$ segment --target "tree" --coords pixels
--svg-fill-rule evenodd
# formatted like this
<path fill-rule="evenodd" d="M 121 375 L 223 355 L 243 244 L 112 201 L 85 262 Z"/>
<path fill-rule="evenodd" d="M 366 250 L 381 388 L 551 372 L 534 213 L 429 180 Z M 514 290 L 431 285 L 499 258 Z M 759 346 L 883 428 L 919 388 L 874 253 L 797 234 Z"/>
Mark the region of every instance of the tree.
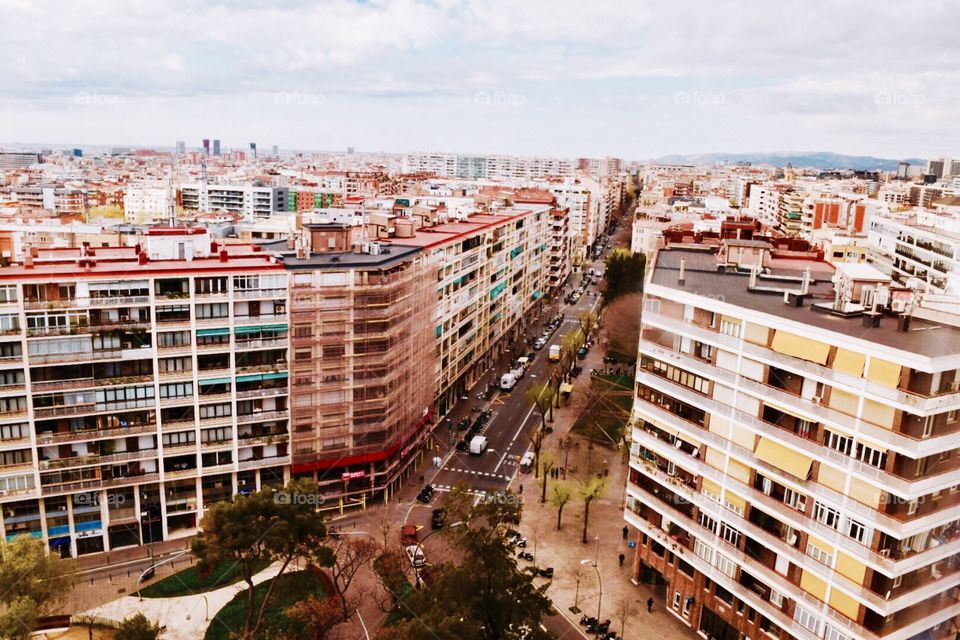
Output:
<path fill-rule="evenodd" d="M 387 595 L 386 602 L 378 602 L 382 611 L 388 611 L 394 608 L 403 596 L 411 588 L 403 568 L 410 565 L 403 553 L 395 548 L 383 552 L 373 563 L 373 570 Z"/>
<path fill-rule="evenodd" d="M 59 557 L 48 553 L 44 541 L 28 536 L 19 536 L 0 548 L 0 633 L 0 637 L 13 640 L 29 637 L 38 616 L 45 615 L 72 588 L 73 580 L 66 573 L 66 567 Z"/>
<path fill-rule="evenodd" d="M 597 324 L 598 318 L 597 314 L 592 311 L 583 311 L 578 315 L 578 320 L 581 332 L 585 339 L 588 339 L 591 333 Z"/>
<path fill-rule="evenodd" d="M 239 639 L 252 640 L 260 633 L 278 578 L 284 574 L 294 559 L 303 558 L 320 566 L 333 566 L 332 551 L 322 543 L 327 532 L 322 519 L 317 513 L 316 506 L 320 500 L 316 484 L 308 481 L 296 481 L 282 488 L 268 487 L 259 492 L 235 497 L 233 501 L 216 503 L 209 509 L 201 522 L 201 532 L 194 540 L 193 551 L 202 567 L 231 561 L 237 565 L 247 586 L 244 625 Z M 259 608 L 255 605 L 253 575 L 263 562 L 280 564 L 280 569 L 265 591 Z"/>
<path fill-rule="evenodd" d="M 584 512 L 582 536 L 582 543 L 587 544 L 587 534 L 589 515 L 589 511 L 592 501 L 601 496 L 606 491 L 606 483 L 603 478 L 595 477 L 591 477 L 581 483 L 579 487 L 579 494 L 584 506 Z"/>
<path fill-rule="evenodd" d="M 626 637 L 626 632 L 625 630 L 627 622 L 631 620 L 635 617 L 637 611 L 634 600 L 631 599 L 630 596 L 624 596 L 619 599 L 616 604 L 614 613 L 616 618 L 620 623 L 621 628 L 620 637 Z"/>
<path fill-rule="evenodd" d="M 634 292 L 642 292 L 646 258 L 642 253 L 634 254 L 628 249 L 617 249 L 607 256 L 603 287 L 603 297 L 605 305 L 622 295 Z"/>
<path fill-rule="evenodd" d="M 161 634 L 161 628 L 159 624 L 151 622 L 143 613 L 139 612 L 134 615 L 123 620 L 120 624 L 117 632 L 115 636 L 115 640 L 157 640 Z"/>
<path fill-rule="evenodd" d="M 333 559 L 330 571 L 335 592 L 342 610 L 342 619 L 347 620 L 352 616 L 357 604 L 357 599 L 349 597 L 350 588 L 360 569 L 370 564 L 381 553 L 376 541 L 365 537 L 349 535 L 341 535 L 333 544 L 331 548 Z"/>
<path fill-rule="evenodd" d="M 557 507 L 558 511 L 557 516 L 557 530 L 561 530 L 561 522 L 563 507 L 573 498 L 573 493 L 570 486 L 565 482 L 559 481 L 552 484 L 550 500 L 552 506 Z"/>
<path fill-rule="evenodd" d="M 548 413 L 551 409 L 556 392 L 548 382 L 535 382 L 526 391 L 525 398 L 537 411 L 541 418 L 539 426 L 535 434 L 533 439 L 535 459 L 534 464 L 535 477 L 538 477 L 539 469 L 540 452 L 546 428 L 546 422 Z"/>
<path fill-rule="evenodd" d="M 294 638 L 301 638 L 305 636 L 311 640 L 325 640 L 334 628 L 344 622 L 342 598 L 337 596 L 321 599 L 312 594 L 306 598 L 285 609 L 285 613 L 289 619 L 299 624 L 300 628 L 292 634 Z"/>
<path fill-rule="evenodd" d="M 549 612 L 550 602 L 533 584 L 531 575 L 517 571 L 515 557 L 502 532 L 503 526 L 519 524 L 522 507 L 519 501 L 510 499 L 481 501 L 474 505 L 471 497 L 459 486 L 449 493 L 445 506 L 462 517 L 462 525 L 444 529 L 441 533 L 455 552 L 456 560 L 438 564 L 422 589 L 411 592 L 394 614 L 397 623 L 381 628 L 377 636 L 379 640 L 546 640 L 552 636 L 540 628 L 541 621 Z M 465 499 L 456 497 L 459 492 Z"/>
<path fill-rule="evenodd" d="M 546 502 L 546 498 L 548 479 L 550 473 L 555 465 L 555 459 L 552 453 L 547 452 L 542 455 L 540 463 L 542 468 L 543 475 L 542 482 L 542 486 L 540 502 L 542 504 Z"/>
<path fill-rule="evenodd" d="M 615 299 L 605 307 L 605 325 L 608 338 L 607 349 L 608 353 L 620 354 L 632 361 L 637 357 L 641 328 L 642 293 L 629 293 Z"/>

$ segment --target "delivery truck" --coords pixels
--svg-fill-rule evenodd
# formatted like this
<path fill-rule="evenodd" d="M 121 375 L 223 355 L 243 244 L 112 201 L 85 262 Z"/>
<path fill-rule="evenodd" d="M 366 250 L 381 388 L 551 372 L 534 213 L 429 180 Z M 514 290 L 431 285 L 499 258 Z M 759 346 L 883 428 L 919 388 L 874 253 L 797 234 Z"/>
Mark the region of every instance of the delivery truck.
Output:
<path fill-rule="evenodd" d="M 469 452 L 472 455 L 481 455 L 487 448 L 488 444 L 488 440 L 485 436 L 479 435 L 473 438 L 470 443 Z"/>
<path fill-rule="evenodd" d="M 561 349 L 560 345 L 551 345 L 549 349 L 549 360 L 554 362 L 559 361 L 560 357 Z"/>

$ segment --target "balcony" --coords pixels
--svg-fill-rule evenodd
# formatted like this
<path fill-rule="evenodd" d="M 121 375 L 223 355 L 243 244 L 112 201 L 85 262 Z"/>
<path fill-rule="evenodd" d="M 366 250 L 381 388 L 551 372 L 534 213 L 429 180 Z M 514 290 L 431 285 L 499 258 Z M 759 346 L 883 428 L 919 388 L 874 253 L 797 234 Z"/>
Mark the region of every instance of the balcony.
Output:
<path fill-rule="evenodd" d="M 147 305 L 151 302 L 149 296 L 127 296 L 123 297 L 91 297 L 88 302 L 90 306 L 102 307 L 117 306 L 124 306 Z"/>
<path fill-rule="evenodd" d="M 242 414 L 237 416 L 237 423 L 240 424 L 289 417 L 289 410 L 285 409 L 279 410 L 254 412 L 249 414 Z"/>
<path fill-rule="evenodd" d="M 102 350 L 92 351 L 43 354 L 33 354 L 29 356 L 30 364 L 51 364 L 73 362 L 84 362 L 94 360 L 108 360 L 121 359 L 125 356 L 123 350 L 119 349 L 104 349 Z"/>
<path fill-rule="evenodd" d="M 275 289 L 262 289 L 240 290 L 235 289 L 233 295 L 235 300 L 262 299 L 266 298 L 279 299 L 285 299 L 288 291 L 284 288 L 279 288 Z"/>
<path fill-rule="evenodd" d="M 256 458 L 244 460 L 238 462 L 238 469 L 241 470 L 253 469 L 272 466 L 290 464 L 290 455 L 284 455 L 282 456 L 276 456 L 257 459 Z"/>
<path fill-rule="evenodd" d="M 55 444 L 81 441 L 123 437 L 141 434 L 154 433 L 157 425 L 151 424 L 145 424 L 112 429 L 94 430 L 83 430 L 55 433 L 37 433 L 37 445 Z"/>
<path fill-rule="evenodd" d="M 949 409 L 960 408 L 960 391 L 930 396 L 869 383 L 867 379 L 853 376 L 810 362 L 784 355 L 767 348 L 702 327 L 690 322 L 668 317 L 658 313 L 644 312 L 644 324 L 654 326 L 670 333 L 680 332 L 697 340 L 735 352 L 742 350 L 744 354 L 765 364 L 813 378 L 833 386 L 839 385 L 847 390 L 870 397 L 886 404 L 892 404 L 901 409 L 925 415 L 940 413 Z"/>

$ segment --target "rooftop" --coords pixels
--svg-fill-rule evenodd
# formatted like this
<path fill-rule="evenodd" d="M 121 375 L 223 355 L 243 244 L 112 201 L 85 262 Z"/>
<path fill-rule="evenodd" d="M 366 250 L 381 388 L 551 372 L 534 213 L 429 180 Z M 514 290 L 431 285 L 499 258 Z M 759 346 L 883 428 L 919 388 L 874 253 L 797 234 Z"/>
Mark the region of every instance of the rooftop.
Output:
<path fill-rule="evenodd" d="M 702 247 L 672 245 L 658 251 L 651 278 L 651 283 L 672 289 L 705 296 L 728 304 L 800 323 L 843 336 L 931 358 L 960 353 L 960 328 L 913 317 L 909 331 L 898 331 L 896 317 L 885 317 L 877 327 L 865 327 L 861 316 L 840 316 L 812 309 L 812 304 L 833 301 L 832 267 L 821 261 L 806 259 L 780 259 L 775 277 L 761 283 L 768 291 L 750 291 L 750 273 L 725 270 L 718 271 L 715 254 Z M 801 307 L 784 304 L 782 289 L 799 290 L 803 271 L 811 269 L 810 295 Z M 684 258 L 685 272 L 684 284 L 678 283 L 680 259 Z M 773 291 L 771 280 L 775 283 L 779 277 L 781 292 Z M 830 335 L 823 335 L 823 340 L 830 343 Z"/>

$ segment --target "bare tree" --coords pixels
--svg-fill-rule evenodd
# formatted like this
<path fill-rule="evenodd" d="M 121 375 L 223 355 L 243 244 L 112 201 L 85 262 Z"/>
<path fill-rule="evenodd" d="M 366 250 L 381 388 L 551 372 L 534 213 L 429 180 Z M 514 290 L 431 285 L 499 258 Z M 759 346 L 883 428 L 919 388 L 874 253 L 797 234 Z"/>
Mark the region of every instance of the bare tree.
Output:
<path fill-rule="evenodd" d="M 549 452 L 545 452 L 541 457 L 540 463 L 542 468 L 543 475 L 540 502 L 542 504 L 546 502 L 546 495 L 547 491 L 548 477 L 555 465 L 555 459 L 553 454 Z"/>
<path fill-rule="evenodd" d="M 363 536 L 341 535 L 331 547 L 334 558 L 330 571 L 335 593 L 339 596 L 344 620 L 352 616 L 356 602 L 347 596 L 351 586 L 359 571 L 364 567 L 370 565 L 380 552 L 379 546 L 375 540 Z"/>
<path fill-rule="evenodd" d="M 535 456 L 534 465 L 534 478 L 539 477 L 539 468 L 542 444 L 545 433 L 547 416 L 551 409 L 555 392 L 552 386 L 547 382 L 536 382 L 526 391 L 525 398 L 528 403 L 532 404 L 540 416 L 541 420 L 533 439 L 534 451 Z"/>
<path fill-rule="evenodd" d="M 583 311 L 578 315 L 578 320 L 583 337 L 584 335 L 584 340 L 589 339 L 591 333 L 597 324 L 598 318 L 597 314 L 591 311 Z"/>
<path fill-rule="evenodd" d="M 615 605 L 614 614 L 621 627 L 620 637 L 626 637 L 626 626 L 627 622 L 631 621 L 635 618 L 637 611 L 636 602 L 628 595 L 620 598 Z"/>
<path fill-rule="evenodd" d="M 605 325 L 608 342 L 607 347 L 608 351 L 616 352 L 631 359 L 635 358 L 638 350 L 641 325 L 641 316 L 642 294 L 638 293 L 629 293 L 616 298 L 607 305 L 605 312 Z"/>

